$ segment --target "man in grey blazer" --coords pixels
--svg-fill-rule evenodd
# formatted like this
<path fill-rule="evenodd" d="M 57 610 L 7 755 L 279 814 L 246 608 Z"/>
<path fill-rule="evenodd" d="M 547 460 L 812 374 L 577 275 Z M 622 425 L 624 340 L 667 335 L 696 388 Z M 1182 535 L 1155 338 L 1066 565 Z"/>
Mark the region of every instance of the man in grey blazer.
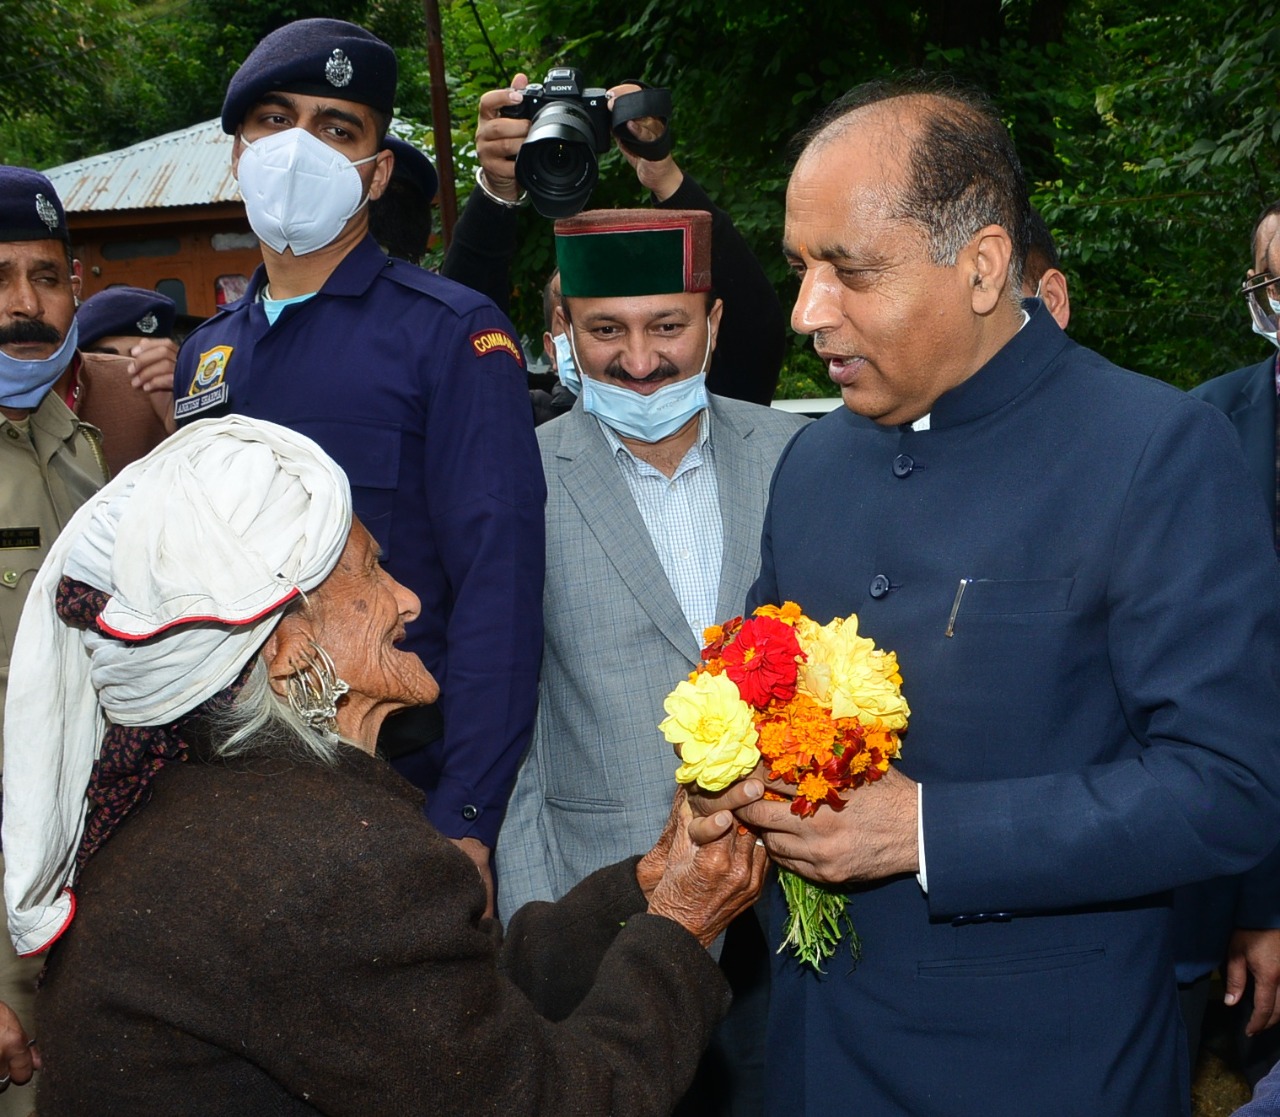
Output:
<path fill-rule="evenodd" d="M 572 358 L 583 387 L 574 409 L 537 430 L 548 485 L 544 647 L 534 739 L 518 777 L 497 846 L 498 904 L 504 918 L 529 900 L 558 898 L 592 871 L 648 847 L 670 809 L 677 760 L 657 729 L 664 698 L 698 664 L 704 627 L 742 612 L 747 590 L 758 572 L 760 533 L 773 465 L 802 419 L 751 404 L 706 394 L 705 379 L 722 307 L 710 287 L 710 214 L 691 211 L 631 210 L 589 212 L 556 224 L 557 255 Z M 721 1099 L 701 1102 L 696 1112 L 735 1112 Z"/>

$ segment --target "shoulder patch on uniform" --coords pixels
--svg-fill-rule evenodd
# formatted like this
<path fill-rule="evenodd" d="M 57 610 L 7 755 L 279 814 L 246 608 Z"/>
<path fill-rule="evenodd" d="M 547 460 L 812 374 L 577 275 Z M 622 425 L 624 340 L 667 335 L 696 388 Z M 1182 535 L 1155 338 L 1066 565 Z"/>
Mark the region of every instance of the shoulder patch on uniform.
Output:
<path fill-rule="evenodd" d="M 524 362 L 522 350 L 513 338 L 504 330 L 495 328 L 477 332 L 470 336 L 470 341 L 477 356 L 483 356 L 496 351 L 506 352 L 523 366 Z"/>
<path fill-rule="evenodd" d="M 188 392 L 188 396 L 194 396 L 221 383 L 225 375 L 227 364 L 233 352 L 233 346 L 218 345 L 200 354 L 194 376 Z"/>

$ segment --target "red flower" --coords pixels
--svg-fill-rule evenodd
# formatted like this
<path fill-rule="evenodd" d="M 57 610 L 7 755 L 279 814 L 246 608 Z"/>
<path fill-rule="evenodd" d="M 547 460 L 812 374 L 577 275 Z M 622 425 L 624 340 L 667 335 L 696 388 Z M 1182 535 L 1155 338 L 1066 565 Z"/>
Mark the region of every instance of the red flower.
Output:
<path fill-rule="evenodd" d="M 733 643 L 724 648 L 721 654 L 727 675 L 737 686 L 744 701 L 758 708 L 766 707 L 771 699 L 788 700 L 794 695 L 797 676 L 797 659 L 802 653 L 794 629 L 789 625 L 769 617 L 753 617 L 743 623 Z"/>

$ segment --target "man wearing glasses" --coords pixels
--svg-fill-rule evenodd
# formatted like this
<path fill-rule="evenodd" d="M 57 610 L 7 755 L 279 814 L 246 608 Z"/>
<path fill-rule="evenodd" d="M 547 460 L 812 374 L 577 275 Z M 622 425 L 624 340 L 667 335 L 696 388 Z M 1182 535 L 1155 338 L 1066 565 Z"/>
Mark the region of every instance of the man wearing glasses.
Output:
<path fill-rule="evenodd" d="M 1277 355 L 1274 351 L 1264 361 L 1212 379 L 1191 392 L 1226 413 L 1238 432 L 1248 464 L 1272 510 L 1275 544 L 1280 554 L 1280 459 L 1277 455 L 1277 394 L 1280 390 L 1280 370 L 1277 366 Z M 1280 347 L 1280 200 L 1267 207 L 1256 221 L 1252 236 L 1253 265 L 1242 289 L 1248 303 L 1254 331 Z"/>

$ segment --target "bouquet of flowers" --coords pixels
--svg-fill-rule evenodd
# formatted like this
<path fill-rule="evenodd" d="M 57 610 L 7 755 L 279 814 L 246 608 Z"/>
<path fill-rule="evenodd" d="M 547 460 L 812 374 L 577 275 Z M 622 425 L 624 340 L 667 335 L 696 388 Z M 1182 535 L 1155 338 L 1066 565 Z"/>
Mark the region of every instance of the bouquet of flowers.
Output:
<path fill-rule="evenodd" d="M 900 736 L 911 713 L 903 697 L 896 655 L 876 648 L 873 641 L 859 635 L 856 614 L 818 626 L 794 602 L 762 607 L 747 620 L 740 617 L 706 630 L 700 666 L 665 699 L 666 718 L 658 726 L 682 757 L 675 779 L 717 792 L 750 773 L 763 758 L 770 778 L 796 787 L 790 810 L 801 818 L 812 816 L 823 804 L 839 812 L 846 804 L 840 793 L 879 779 L 900 752 Z M 845 929 L 856 960 L 861 946 L 846 911 L 846 895 L 779 868 L 789 915 L 783 946 L 817 970 L 833 954 Z M 767 790 L 766 798 L 787 798 Z"/>

